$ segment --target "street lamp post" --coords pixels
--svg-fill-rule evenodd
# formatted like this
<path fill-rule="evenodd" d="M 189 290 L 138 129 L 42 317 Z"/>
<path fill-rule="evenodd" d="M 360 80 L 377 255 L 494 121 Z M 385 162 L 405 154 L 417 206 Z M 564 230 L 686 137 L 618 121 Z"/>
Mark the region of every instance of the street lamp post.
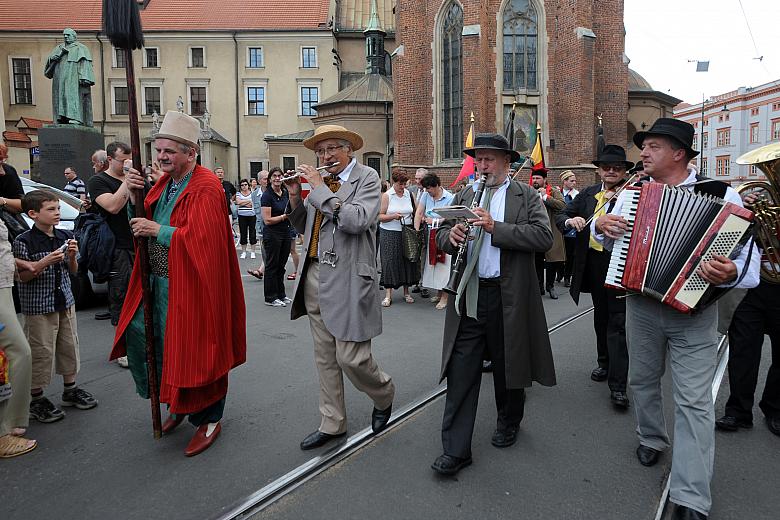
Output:
<path fill-rule="evenodd" d="M 704 153 L 704 128 L 705 106 L 705 96 L 703 92 L 702 97 L 701 119 L 700 128 L 700 145 L 699 149 L 700 153 L 700 158 L 699 171 L 701 172 L 703 167 Z"/>

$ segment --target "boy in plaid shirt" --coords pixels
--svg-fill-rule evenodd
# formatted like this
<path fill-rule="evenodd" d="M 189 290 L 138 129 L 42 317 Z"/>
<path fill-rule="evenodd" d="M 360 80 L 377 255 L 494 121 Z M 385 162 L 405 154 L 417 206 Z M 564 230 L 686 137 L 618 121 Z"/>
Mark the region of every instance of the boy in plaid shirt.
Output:
<path fill-rule="evenodd" d="M 75 307 L 69 274 L 77 272 L 77 244 L 71 232 L 54 228 L 60 221 L 59 199 L 54 193 L 43 190 L 35 190 L 25 195 L 22 201 L 22 209 L 34 222 L 32 229 L 21 234 L 14 240 L 13 249 L 20 277 L 19 292 L 22 312 L 25 316 L 24 330 L 32 351 L 32 373 L 30 417 L 44 423 L 53 422 L 64 418 L 65 413 L 42 394 L 51 381 L 53 361 L 57 373 L 63 376 L 64 386 L 61 403 L 65 406 L 74 406 L 80 409 L 89 409 L 96 406 L 97 402 L 92 395 L 76 386 L 76 375 L 79 369 L 79 354 Z"/>

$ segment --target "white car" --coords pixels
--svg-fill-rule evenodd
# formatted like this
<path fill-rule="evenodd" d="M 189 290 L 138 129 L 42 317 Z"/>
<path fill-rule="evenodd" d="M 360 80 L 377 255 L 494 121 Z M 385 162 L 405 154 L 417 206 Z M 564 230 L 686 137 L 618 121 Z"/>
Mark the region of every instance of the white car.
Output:
<path fill-rule="evenodd" d="M 82 204 L 81 200 L 60 189 L 24 178 L 21 179 L 23 190 L 25 194 L 35 190 L 46 190 L 55 193 L 60 201 L 60 223 L 55 227 L 74 232 L 76 219 L 79 215 Z M 107 283 L 95 283 L 92 273 L 87 273 L 87 277 L 80 271 L 77 276 L 72 277 L 72 284 L 77 306 L 82 307 L 89 304 L 95 294 L 107 294 Z M 24 213 L 23 217 L 31 228 L 34 222 Z"/>

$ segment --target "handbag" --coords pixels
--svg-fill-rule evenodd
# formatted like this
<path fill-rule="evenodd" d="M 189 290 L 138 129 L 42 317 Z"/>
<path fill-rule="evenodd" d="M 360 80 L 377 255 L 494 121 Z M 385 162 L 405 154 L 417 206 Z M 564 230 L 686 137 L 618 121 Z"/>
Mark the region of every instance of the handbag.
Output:
<path fill-rule="evenodd" d="M 21 215 L 13 213 L 0 206 L 0 218 L 3 222 L 8 230 L 8 238 L 9 242 L 13 243 L 14 239 L 19 235 L 30 229 L 26 222 Z"/>
<path fill-rule="evenodd" d="M 416 262 L 419 261 L 423 246 L 426 232 L 425 229 L 415 230 L 413 225 L 402 224 L 402 246 L 404 258 L 412 262 Z M 416 213 L 416 208 L 413 195 L 411 196 L 412 210 L 413 208 L 412 215 Z"/>

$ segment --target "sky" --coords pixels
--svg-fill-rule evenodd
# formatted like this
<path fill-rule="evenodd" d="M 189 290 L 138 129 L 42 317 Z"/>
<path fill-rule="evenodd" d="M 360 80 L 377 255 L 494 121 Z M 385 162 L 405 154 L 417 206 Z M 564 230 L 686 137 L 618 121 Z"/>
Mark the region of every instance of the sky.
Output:
<path fill-rule="evenodd" d="M 630 67 L 644 77 L 655 90 L 669 94 L 692 104 L 701 103 L 703 94 L 707 98 L 734 90 L 742 86 L 755 87 L 780 78 L 780 0 L 625 0 L 626 54 L 630 60 Z M 710 61 L 709 72 L 696 72 L 696 63 L 688 63 L 688 60 Z M 753 59 L 763 55 L 763 61 Z M 749 34 L 751 29 L 755 45 Z"/>

